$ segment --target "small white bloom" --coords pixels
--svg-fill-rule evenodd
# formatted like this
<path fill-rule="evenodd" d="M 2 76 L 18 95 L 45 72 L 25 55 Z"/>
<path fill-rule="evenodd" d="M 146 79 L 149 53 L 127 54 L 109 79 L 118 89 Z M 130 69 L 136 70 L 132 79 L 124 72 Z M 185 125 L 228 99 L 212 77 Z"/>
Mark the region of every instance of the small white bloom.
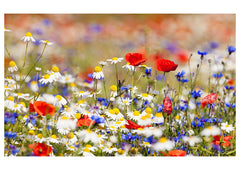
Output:
<path fill-rule="evenodd" d="M 20 40 L 23 40 L 25 42 L 29 42 L 30 41 L 35 42 L 35 39 L 33 38 L 31 33 L 29 32 L 27 32 L 23 38 Z"/>
<path fill-rule="evenodd" d="M 110 64 L 115 64 L 120 62 L 124 59 L 122 58 L 113 57 L 112 59 L 108 59 L 106 60 L 112 63 Z"/>

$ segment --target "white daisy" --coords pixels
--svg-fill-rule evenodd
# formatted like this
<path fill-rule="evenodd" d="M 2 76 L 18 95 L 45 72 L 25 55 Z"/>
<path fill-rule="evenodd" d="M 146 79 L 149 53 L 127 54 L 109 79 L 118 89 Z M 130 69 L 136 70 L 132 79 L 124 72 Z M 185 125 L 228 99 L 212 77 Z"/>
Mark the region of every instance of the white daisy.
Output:
<path fill-rule="evenodd" d="M 220 128 L 219 128 L 216 126 L 208 126 L 207 128 L 203 129 L 200 133 L 201 136 L 207 136 L 205 137 L 212 136 L 220 135 L 221 131 Z"/>
<path fill-rule="evenodd" d="M 103 68 L 103 66 L 107 66 L 108 65 L 107 62 L 103 61 L 100 61 L 99 63 Z"/>
<path fill-rule="evenodd" d="M 8 96 L 8 97 L 4 102 L 4 106 L 10 109 L 11 108 L 13 107 L 15 103 L 14 102 L 14 97 L 12 96 Z"/>
<path fill-rule="evenodd" d="M 122 66 L 122 68 L 125 68 L 126 70 L 133 71 L 135 70 L 135 67 L 131 65 L 129 64 L 131 63 L 127 63 L 127 64 Z"/>
<path fill-rule="evenodd" d="M 65 105 L 65 107 L 63 111 L 62 110 L 61 115 L 63 115 L 69 117 L 74 117 L 74 116 L 76 113 L 77 111 L 73 108 L 75 107 L 69 107 Z"/>
<path fill-rule="evenodd" d="M 40 44 L 41 43 L 49 45 L 52 45 L 54 43 L 47 41 L 49 40 L 40 40 Z"/>
<path fill-rule="evenodd" d="M 110 148 L 104 148 L 103 151 L 104 152 L 111 154 L 114 152 L 118 151 L 119 150 L 115 147 L 111 148 L 113 147 L 108 147 Z"/>
<path fill-rule="evenodd" d="M 104 75 L 101 69 L 102 68 L 98 66 L 97 65 L 94 69 L 93 75 L 92 75 L 94 79 L 99 79 L 104 78 Z"/>
<path fill-rule="evenodd" d="M 110 119 L 115 120 L 116 120 L 116 121 L 121 119 L 125 117 L 122 115 L 122 112 L 121 114 L 118 108 L 113 108 L 115 109 L 111 109 L 105 112 L 105 113 Z"/>
<path fill-rule="evenodd" d="M 228 124 L 228 122 L 224 122 L 226 123 L 221 123 L 221 129 L 226 131 L 228 133 L 234 130 L 234 127 L 233 126 Z"/>
<path fill-rule="evenodd" d="M 175 143 L 164 137 L 161 137 L 158 142 L 152 145 L 152 149 L 156 151 L 163 151 L 168 150 L 168 151 L 173 149 L 175 147 Z"/>
<path fill-rule="evenodd" d="M 9 64 L 8 70 L 11 72 L 18 71 L 18 68 L 15 62 L 14 61 L 10 61 Z"/>
<path fill-rule="evenodd" d="M 145 101 L 146 100 L 150 102 L 152 102 L 150 101 L 154 98 L 153 97 L 151 94 L 143 93 L 140 95 L 138 95 L 139 98 Z"/>
<path fill-rule="evenodd" d="M 25 93 L 12 93 L 13 96 L 19 98 L 20 100 L 20 98 L 24 99 L 28 99 L 29 95 L 30 96 L 28 93 L 23 94 Z"/>
<path fill-rule="evenodd" d="M 193 136 L 187 137 L 189 136 L 184 136 L 183 139 L 184 142 L 187 143 L 192 147 L 197 143 L 199 143 L 203 140 L 199 137 L 197 136 Z"/>
<path fill-rule="evenodd" d="M 117 86 L 116 85 L 112 85 L 111 87 L 110 85 L 110 97 L 116 97 L 117 95 Z"/>
<path fill-rule="evenodd" d="M 57 123 L 56 122 L 56 127 L 59 133 L 64 134 L 64 135 L 69 133 L 70 130 L 74 130 L 76 127 L 76 122 L 78 122 L 74 119 L 70 119 L 72 118 L 65 116 L 61 116 L 60 118 L 59 116 Z"/>
<path fill-rule="evenodd" d="M 129 98 L 123 98 L 121 102 L 122 105 L 129 106 L 131 103 L 131 99 Z"/>
<path fill-rule="evenodd" d="M 33 92 L 37 92 L 39 89 L 39 87 L 37 81 L 31 81 L 30 84 L 30 88 Z"/>
<path fill-rule="evenodd" d="M 39 81 L 39 82 L 43 84 L 52 83 L 55 81 L 55 76 L 54 78 L 53 74 L 46 74 L 43 76 L 42 77 Z"/>
<path fill-rule="evenodd" d="M 49 142 L 54 143 L 59 143 L 59 140 L 58 140 L 56 135 L 54 134 L 52 135 L 48 138 L 48 140 Z"/>
<path fill-rule="evenodd" d="M 137 121 L 141 118 L 140 112 L 136 110 L 132 112 L 127 112 L 127 116 L 131 119 Z"/>
<path fill-rule="evenodd" d="M 153 119 L 153 123 L 158 123 L 156 124 L 163 123 L 164 123 L 164 118 L 162 112 L 157 112 L 159 113 L 156 113 Z"/>
<path fill-rule="evenodd" d="M 158 137 L 158 138 L 162 136 L 163 132 L 163 128 L 151 127 L 145 127 L 142 132 L 143 135 L 147 137 L 154 136 L 154 137 Z"/>
<path fill-rule="evenodd" d="M 91 142 L 96 145 L 99 144 L 100 140 L 100 139 L 97 134 L 89 129 L 85 130 L 80 130 L 77 132 L 76 133 L 76 134 L 79 138 L 79 140 L 85 142 L 83 143 Z"/>
<path fill-rule="evenodd" d="M 33 38 L 31 33 L 29 32 L 27 32 L 23 38 L 20 40 L 23 40 L 25 42 L 29 42 L 30 41 L 35 42 L 35 39 Z"/>
<path fill-rule="evenodd" d="M 76 80 L 75 79 L 71 74 L 66 74 L 61 77 L 63 78 L 58 80 L 59 82 L 64 84 L 67 83 L 72 83 Z"/>
<path fill-rule="evenodd" d="M 66 105 L 67 103 L 66 99 L 60 95 L 57 95 L 55 96 L 56 100 L 54 101 L 54 105 L 60 107 Z"/>
<path fill-rule="evenodd" d="M 82 98 L 86 98 L 90 97 L 90 92 L 86 91 L 76 91 L 74 94 L 79 97 Z"/>
<path fill-rule="evenodd" d="M 113 57 L 112 59 L 108 59 L 106 60 L 112 63 L 110 64 L 115 64 L 120 62 L 124 59 L 122 58 Z"/>

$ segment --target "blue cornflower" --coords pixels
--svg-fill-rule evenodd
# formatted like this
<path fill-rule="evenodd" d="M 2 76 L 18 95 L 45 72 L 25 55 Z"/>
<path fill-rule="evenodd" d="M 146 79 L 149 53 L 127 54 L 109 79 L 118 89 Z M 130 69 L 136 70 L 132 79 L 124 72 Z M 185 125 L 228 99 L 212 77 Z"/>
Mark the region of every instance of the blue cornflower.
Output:
<path fill-rule="evenodd" d="M 209 52 L 204 51 L 200 52 L 202 51 L 198 51 L 197 53 L 202 56 L 209 54 L 207 53 Z"/>
<path fill-rule="evenodd" d="M 52 22 L 48 19 L 43 19 L 43 21 L 42 21 L 45 26 L 49 26 L 51 23 Z"/>
<path fill-rule="evenodd" d="M 228 107 L 235 108 L 236 104 L 234 103 L 225 103 L 225 106 Z"/>
<path fill-rule="evenodd" d="M 191 123 L 193 127 L 196 127 L 196 123 L 197 122 L 193 121 Z"/>
<path fill-rule="evenodd" d="M 233 46 L 229 46 L 228 49 L 229 55 L 237 50 L 236 49 L 234 46 Z"/>
<path fill-rule="evenodd" d="M 224 86 L 226 90 L 233 90 L 234 88 L 234 86 Z"/>
<path fill-rule="evenodd" d="M 201 97 L 202 93 L 202 91 L 201 90 L 195 91 L 195 90 L 191 93 L 192 97 L 193 98 L 197 99 L 197 98 Z"/>
<path fill-rule="evenodd" d="M 213 77 L 218 79 L 219 78 L 223 77 L 223 75 L 220 71 L 220 73 L 215 73 L 212 75 Z"/>
<path fill-rule="evenodd" d="M 37 46 L 39 46 L 41 43 L 39 39 L 35 39 L 34 45 L 35 44 Z"/>
<path fill-rule="evenodd" d="M 210 48 L 214 49 L 218 47 L 220 45 L 216 42 L 210 42 Z"/>
<path fill-rule="evenodd" d="M 166 80 L 166 76 L 165 75 L 163 79 L 163 75 L 157 75 L 156 80 L 159 81 L 163 81 L 161 80 L 165 81 Z"/>
<path fill-rule="evenodd" d="M 179 81 L 183 83 L 190 81 L 187 79 L 183 79 L 185 72 L 183 69 L 180 73 L 179 71 L 175 76 L 178 82 Z"/>
<path fill-rule="evenodd" d="M 89 27 L 90 31 L 96 33 L 100 33 L 102 30 L 102 26 L 98 24 L 90 24 Z"/>
<path fill-rule="evenodd" d="M 151 76 L 152 68 L 150 67 L 146 67 L 145 69 L 145 73 L 147 76 Z"/>
<path fill-rule="evenodd" d="M 95 121 L 95 123 L 104 123 L 105 121 L 106 120 L 102 117 L 96 115 L 92 115 L 91 118 L 91 119 Z"/>

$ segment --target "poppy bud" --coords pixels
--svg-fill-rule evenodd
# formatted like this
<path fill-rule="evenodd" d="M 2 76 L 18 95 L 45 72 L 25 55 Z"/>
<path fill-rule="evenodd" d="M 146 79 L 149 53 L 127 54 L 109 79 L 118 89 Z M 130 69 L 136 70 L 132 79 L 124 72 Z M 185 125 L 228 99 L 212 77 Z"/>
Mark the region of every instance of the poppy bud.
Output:
<path fill-rule="evenodd" d="M 170 98 L 167 96 L 166 96 L 163 101 L 164 108 L 164 112 L 168 114 L 166 115 L 170 115 L 172 112 L 172 104 Z"/>

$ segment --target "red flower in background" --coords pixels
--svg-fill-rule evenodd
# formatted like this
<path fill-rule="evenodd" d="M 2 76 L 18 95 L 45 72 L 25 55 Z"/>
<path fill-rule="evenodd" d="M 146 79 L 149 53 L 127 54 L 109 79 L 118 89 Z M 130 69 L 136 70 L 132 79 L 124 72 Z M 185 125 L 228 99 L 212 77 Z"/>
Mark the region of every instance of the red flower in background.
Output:
<path fill-rule="evenodd" d="M 158 71 L 168 72 L 173 71 L 175 71 L 178 66 L 178 65 L 173 62 L 174 61 L 163 59 L 158 59 L 157 62 L 157 67 Z"/>
<path fill-rule="evenodd" d="M 169 150 L 169 155 L 172 156 L 185 156 L 186 154 L 186 152 L 182 150 L 171 150 L 170 152 Z"/>
<path fill-rule="evenodd" d="M 55 112 L 55 107 L 52 105 L 42 101 L 35 101 L 37 102 L 32 103 L 34 104 L 30 103 L 29 108 L 29 112 L 37 112 L 38 115 L 45 116 L 48 114 L 52 115 L 53 116 Z"/>
<path fill-rule="evenodd" d="M 187 52 L 183 51 L 180 51 L 176 53 L 176 55 L 178 59 L 178 61 L 182 63 L 182 64 L 186 64 L 189 58 L 188 59 L 188 55 Z"/>
<path fill-rule="evenodd" d="M 130 120 L 127 120 L 128 124 L 125 124 L 125 127 L 128 129 L 136 129 L 140 128 L 151 127 L 151 125 L 143 126 L 141 126 L 135 123 Z"/>
<path fill-rule="evenodd" d="M 217 98 L 217 94 L 213 93 L 211 94 L 210 94 L 204 97 L 201 101 L 202 108 L 204 108 L 207 104 L 211 104 L 215 102 Z"/>
<path fill-rule="evenodd" d="M 166 112 L 168 116 L 169 115 L 172 113 L 172 104 L 170 98 L 167 96 L 166 96 L 163 101 L 164 110 L 165 114 Z"/>
<path fill-rule="evenodd" d="M 229 140 L 234 136 L 225 136 L 227 137 L 223 137 L 224 144 L 223 142 L 221 145 L 221 146 L 225 146 L 226 147 L 231 145 L 230 141 Z M 221 136 L 217 135 L 212 137 L 214 137 L 214 140 L 212 142 L 213 144 L 218 145 L 220 144 L 220 137 Z"/>
<path fill-rule="evenodd" d="M 52 151 L 52 147 L 42 143 L 36 143 L 38 144 L 34 147 L 33 152 L 35 156 L 49 156 L 49 155 Z"/>
<path fill-rule="evenodd" d="M 137 66 L 145 62 L 146 60 L 147 59 L 143 57 L 143 54 L 139 53 L 127 53 L 125 56 L 126 61 L 129 63 L 131 64 L 129 65 Z"/>
<path fill-rule="evenodd" d="M 78 127 L 85 126 L 89 126 L 95 123 L 95 121 L 90 119 L 89 118 L 86 114 L 83 118 L 81 118 L 77 121 L 77 125 Z"/>

